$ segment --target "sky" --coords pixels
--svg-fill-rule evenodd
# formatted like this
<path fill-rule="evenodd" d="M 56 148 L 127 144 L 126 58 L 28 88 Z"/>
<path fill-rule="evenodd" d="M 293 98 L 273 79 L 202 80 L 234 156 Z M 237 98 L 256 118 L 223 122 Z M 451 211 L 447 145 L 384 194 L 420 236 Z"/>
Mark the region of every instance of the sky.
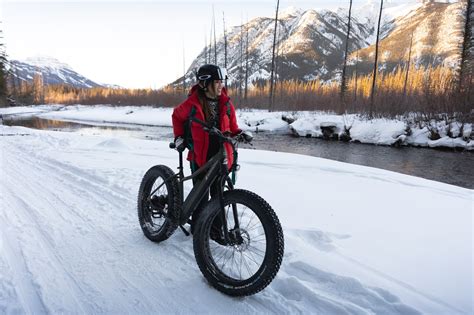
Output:
<path fill-rule="evenodd" d="M 188 0 L 166 1 L 84 0 L 80 1 L 60 0 L 43 1 L 39 0 L 3 0 L 0 5 L 0 20 L 7 52 L 9 59 L 23 60 L 29 57 L 40 56 L 51 56 L 69 65 L 77 72 L 98 83 L 115 84 L 128 88 L 158 88 L 171 82 L 181 76 L 204 47 L 205 38 L 209 39 L 212 21 L 213 7 L 216 18 L 216 32 L 219 37 L 223 32 L 222 16 L 224 11 L 227 28 L 238 25 L 259 16 L 275 16 L 276 1 L 265 0 L 217 1 L 196 1 Z M 347 6 L 349 2 L 340 0 L 304 1 L 281 0 L 279 5 L 281 10 L 291 6 L 303 9 L 327 9 Z M 354 6 L 368 1 L 356 0 Z"/>

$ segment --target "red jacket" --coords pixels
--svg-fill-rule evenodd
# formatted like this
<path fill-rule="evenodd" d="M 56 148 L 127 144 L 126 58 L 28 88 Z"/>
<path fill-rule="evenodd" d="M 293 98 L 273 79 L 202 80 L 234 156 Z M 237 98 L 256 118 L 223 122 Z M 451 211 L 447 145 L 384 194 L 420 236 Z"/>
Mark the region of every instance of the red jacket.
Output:
<path fill-rule="evenodd" d="M 175 138 L 179 136 L 184 137 L 185 133 L 185 124 L 187 123 L 193 107 L 195 108 L 195 118 L 205 121 L 203 110 L 198 98 L 197 84 L 192 87 L 189 97 L 182 103 L 175 108 L 172 115 L 172 121 L 174 134 Z M 187 159 L 190 161 L 195 161 L 199 166 L 203 166 L 206 162 L 209 143 L 209 136 L 207 132 L 203 130 L 202 126 L 195 122 L 192 122 L 191 129 L 191 134 L 193 142 L 193 151 L 189 151 Z M 230 132 L 233 136 L 241 131 L 238 127 L 235 113 L 235 109 L 228 96 L 225 88 L 223 88 L 219 100 L 220 130 L 223 132 Z M 231 168 L 233 161 L 233 154 L 231 145 L 228 143 L 224 144 L 227 153 L 228 167 Z M 230 112 L 228 115 L 228 109 Z"/>

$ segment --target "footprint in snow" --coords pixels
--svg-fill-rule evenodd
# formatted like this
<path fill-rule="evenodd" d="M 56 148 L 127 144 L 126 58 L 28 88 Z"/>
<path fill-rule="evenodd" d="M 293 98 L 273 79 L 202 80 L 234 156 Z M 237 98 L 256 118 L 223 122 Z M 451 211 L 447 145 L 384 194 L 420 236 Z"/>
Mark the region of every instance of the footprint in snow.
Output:
<path fill-rule="evenodd" d="M 303 262 L 297 261 L 287 265 L 285 271 L 290 277 L 276 281 L 273 288 L 288 299 L 296 301 L 300 304 L 302 303 L 307 307 L 316 309 L 323 313 L 354 314 L 365 314 L 369 313 L 380 314 L 421 314 L 417 310 L 401 302 L 399 298 L 384 289 L 366 286 L 356 279 L 350 277 L 342 276 L 321 270 Z"/>
<path fill-rule="evenodd" d="M 124 143 L 120 140 L 116 138 L 112 138 L 101 142 L 95 145 L 97 147 L 105 148 L 118 149 L 129 149 L 129 147 Z"/>

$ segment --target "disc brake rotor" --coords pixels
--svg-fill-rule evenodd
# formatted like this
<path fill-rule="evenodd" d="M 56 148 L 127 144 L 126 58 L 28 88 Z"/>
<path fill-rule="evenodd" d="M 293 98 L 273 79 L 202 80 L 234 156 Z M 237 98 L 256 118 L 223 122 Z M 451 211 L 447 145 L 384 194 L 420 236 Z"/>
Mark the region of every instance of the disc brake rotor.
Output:
<path fill-rule="evenodd" d="M 250 244 L 250 236 L 248 232 L 246 230 L 242 229 L 233 229 L 229 231 L 229 236 L 231 240 L 232 245 L 237 251 L 242 252 L 248 249 L 248 248 Z"/>

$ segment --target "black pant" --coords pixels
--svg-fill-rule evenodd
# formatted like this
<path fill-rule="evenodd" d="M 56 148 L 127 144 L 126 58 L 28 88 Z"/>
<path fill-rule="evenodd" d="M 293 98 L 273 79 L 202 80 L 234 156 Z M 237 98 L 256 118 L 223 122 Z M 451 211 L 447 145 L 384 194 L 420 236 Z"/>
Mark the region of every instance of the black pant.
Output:
<path fill-rule="evenodd" d="M 193 232 L 193 228 L 199 217 L 204 209 L 205 206 L 209 200 L 209 193 L 211 198 L 216 198 L 221 188 L 220 183 L 216 180 L 209 189 L 204 192 L 204 195 L 199 204 L 192 215 L 192 227 L 191 231 Z M 207 172 L 207 171 L 201 174 L 195 178 L 193 178 L 193 185 L 199 185 L 203 180 Z M 213 224 L 213 228 L 218 228 L 223 225 L 219 216 L 217 216 Z M 191 161 L 191 169 L 194 173 L 200 168 L 195 162 Z"/>

